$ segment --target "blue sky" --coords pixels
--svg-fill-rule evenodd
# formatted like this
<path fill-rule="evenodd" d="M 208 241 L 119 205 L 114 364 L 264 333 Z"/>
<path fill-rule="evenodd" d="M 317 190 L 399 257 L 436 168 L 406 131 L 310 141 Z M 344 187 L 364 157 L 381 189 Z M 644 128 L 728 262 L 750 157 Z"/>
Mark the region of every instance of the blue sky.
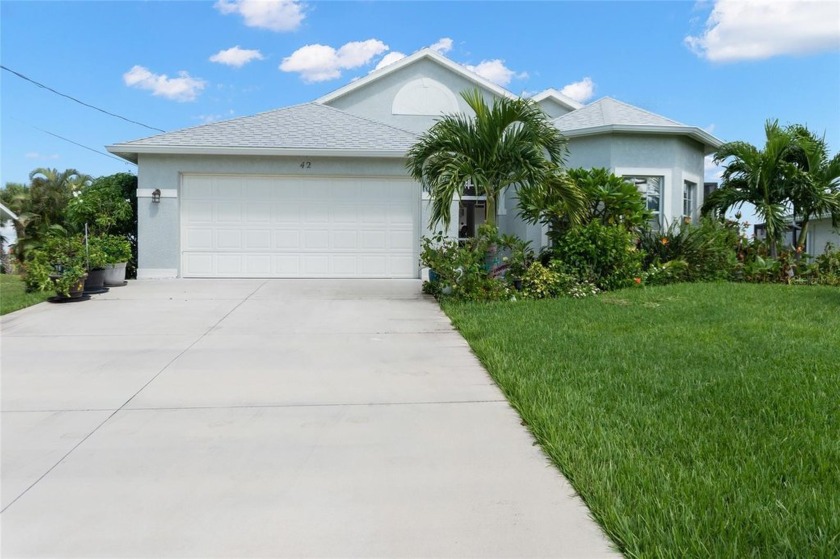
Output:
<path fill-rule="evenodd" d="M 168 131 L 312 100 L 372 71 L 386 55 L 391 59 L 433 44 L 454 61 L 471 65 L 516 93 L 560 88 L 586 102 L 608 95 L 685 123 L 705 128 L 724 141 L 742 140 L 761 145 L 765 118 L 801 123 L 825 135 L 834 153 L 840 149 L 840 7 L 837 2 L 624 2 L 295 2 L 291 0 L 222 0 L 218 2 L 19 2 L 3 0 L 0 4 L 0 57 L 3 65 L 75 98 L 156 128 Z M 50 136 L 43 129 L 104 153 L 106 145 L 153 135 L 154 131 L 85 108 L 3 71 L 0 75 L 1 184 L 26 181 L 30 170 L 40 167 L 72 168 L 96 176 L 123 171 L 137 172 L 135 167 Z"/>

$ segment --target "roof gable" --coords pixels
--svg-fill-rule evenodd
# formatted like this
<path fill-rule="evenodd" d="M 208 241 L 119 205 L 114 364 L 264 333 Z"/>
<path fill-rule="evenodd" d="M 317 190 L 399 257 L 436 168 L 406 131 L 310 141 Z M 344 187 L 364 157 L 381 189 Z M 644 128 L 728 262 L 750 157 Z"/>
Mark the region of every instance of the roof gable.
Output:
<path fill-rule="evenodd" d="M 572 111 L 582 108 L 584 105 L 565 95 L 552 88 L 549 88 L 533 96 L 532 98 L 535 102 L 540 103 L 546 100 L 550 100 Z"/>
<path fill-rule="evenodd" d="M 515 94 L 469 70 L 465 67 L 451 60 L 430 48 L 425 48 L 384 67 L 374 71 L 363 77 L 317 99 L 316 103 L 326 104 L 365 87 L 369 84 L 422 60 L 429 60 L 468 80 L 480 88 L 500 97 L 517 98 Z"/>
<path fill-rule="evenodd" d="M 134 141 L 108 146 L 108 151 L 134 161 L 137 153 L 231 153 L 252 154 L 293 152 L 303 150 L 312 153 L 359 155 L 385 155 L 402 156 L 417 139 L 413 133 L 316 103 L 310 103 L 273 110 L 255 115 L 178 130 Z"/>

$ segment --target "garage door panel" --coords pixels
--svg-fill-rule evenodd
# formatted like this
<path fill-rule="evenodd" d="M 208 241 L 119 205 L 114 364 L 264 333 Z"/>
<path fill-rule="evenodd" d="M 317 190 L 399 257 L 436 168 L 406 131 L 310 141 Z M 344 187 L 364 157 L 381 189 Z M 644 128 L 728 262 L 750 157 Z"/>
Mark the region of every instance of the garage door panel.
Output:
<path fill-rule="evenodd" d="M 301 221 L 301 205 L 298 201 L 290 202 L 277 202 L 272 205 L 272 222 L 281 225 L 300 225 Z"/>
<path fill-rule="evenodd" d="M 286 254 L 282 255 L 272 255 L 272 277 L 301 277 L 301 259 L 299 255 L 295 254 Z"/>
<path fill-rule="evenodd" d="M 213 220 L 217 223 L 234 223 L 238 224 L 243 222 L 242 215 L 242 203 L 238 201 L 225 201 L 223 202 L 214 202 L 213 207 Z"/>
<path fill-rule="evenodd" d="M 213 203 L 210 201 L 196 200 L 182 200 L 182 210 L 186 223 L 212 223 L 213 209 Z"/>
<path fill-rule="evenodd" d="M 331 241 L 330 246 L 335 249 L 342 250 L 354 250 L 358 248 L 358 232 L 354 230 L 339 230 L 331 232 Z"/>
<path fill-rule="evenodd" d="M 413 231 L 392 231 L 389 235 L 389 248 L 394 249 L 399 249 L 407 252 L 411 250 L 415 242 Z"/>
<path fill-rule="evenodd" d="M 210 176 L 184 175 L 181 192 L 182 226 L 182 276 L 194 277 L 417 277 L 419 238 L 419 185 L 399 180 L 334 178 L 306 179 L 284 177 Z"/>
<path fill-rule="evenodd" d="M 301 231 L 297 230 L 279 230 L 274 232 L 274 242 L 273 247 L 276 249 L 289 249 L 297 251 L 301 246 Z"/>
<path fill-rule="evenodd" d="M 271 206 L 265 202 L 247 202 L 245 205 L 245 215 L 247 223 L 251 224 L 260 223 L 271 223 Z"/>
<path fill-rule="evenodd" d="M 239 250 L 243 249 L 242 237 L 242 233 L 240 230 L 232 229 L 217 229 L 216 232 L 215 247 L 222 250 Z"/>
<path fill-rule="evenodd" d="M 360 233 L 361 244 L 360 242 L 360 248 L 364 250 L 379 249 L 387 249 L 387 240 L 386 233 L 382 231 L 375 231 L 365 230 Z"/>
<path fill-rule="evenodd" d="M 193 251 L 194 250 L 213 250 L 213 230 L 210 228 L 191 228 L 187 230 L 185 238 L 185 250 Z"/>
<path fill-rule="evenodd" d="M 270 254 L 247 254 L 244 256 L 245 260 L 245 271 L 248 276 L 257 277 L 270 277 L 272 268 L 272 258 Z"/>
<path fill-rule="evenodd" d="M 268 250 L 272 248 L 272 235 L 270 230 L 264 229 L 266 230 L 249 230 L 245 232 L 245 236 L 244 249 L 249 250 Z"/>
<path fill-rule="evenodd" d="M 184 264 L 185 270 L 189 270 L 192 275 L 197 276 L 211 277 L 215 275 L 213 267 L 213 255 L 208 253 L 186 253 L 184 259 Z"/>

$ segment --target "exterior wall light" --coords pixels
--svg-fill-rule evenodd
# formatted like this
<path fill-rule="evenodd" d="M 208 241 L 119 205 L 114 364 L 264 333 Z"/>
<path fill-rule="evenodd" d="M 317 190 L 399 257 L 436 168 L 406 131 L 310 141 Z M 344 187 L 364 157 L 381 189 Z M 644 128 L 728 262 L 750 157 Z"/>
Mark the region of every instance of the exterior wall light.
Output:
<path fill-rule="evenodd" d="M 158 188 L 152 192 L 152 202 L 155 203 L 160 203 L 161 197 L 161 190 Z"/>

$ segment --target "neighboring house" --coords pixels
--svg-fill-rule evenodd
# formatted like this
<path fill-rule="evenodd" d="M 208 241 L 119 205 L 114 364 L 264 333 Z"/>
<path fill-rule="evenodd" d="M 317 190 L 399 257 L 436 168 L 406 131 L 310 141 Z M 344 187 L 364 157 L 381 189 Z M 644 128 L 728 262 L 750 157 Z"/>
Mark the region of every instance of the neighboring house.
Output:
<path fill-rule="evenodd" d="M 3 239 L 3 243 L 1 248 L 3 252 L 8 251 L 9 247 L 15 244 L 17 240 L 16 231 L 13 224 L 13 221 L 18 219 L 18 216 L 11 210 L 0 202 L 0 235 Z"/>
<path fill-rule="evenodd" d="M 840 248 L 840 227 L 835 228 L 832 224 L 832 220 L 830 216 L 813 217 L 809 222 L 808 229 L 805 236 L 804 251 L 811 256 L 817 256 L 824 253 L 827 245 L 831 243 L 835 250 Z M 782 245 L 792 249 L 794 240 L 793 231 L 794 225 L 790 224 L 783 236 Z M 765 223 L 754 225 L 754 235 L 756 239 L 765 240 L 767 236 Z M 788 217 L 788 222 L 792 219 Z"/>
<path fill-rule="evenodd" d="M 405 152 L 443 113 L 472 113 L 458 93 L 477 87 L 487 99 L 517 96 L 428 48 L 372 73 L 310 103 L 109 146 L 108 151 L 138 164 L 138 232 L 139 262 L 138 277 L 364 277 L 418 278 L 420 238 L 429 231 L 429 198 L 407 174 Z M 708 133 L 608 98 L 584 106 L 551 89 L 533 97 L 569 139 L 569 166 L 606 167 L 636 182 L 661 224 L 696 215 L 702 202 L 703 158 L 721 144 Z M 538 248 L 546 241 L 543 228 L 526 224 L 517 216 L 515 192 L 510 188 L 497 208 L 501 232 L 516 234 Z M 453 201 L 453 221 L 447 235 L 469 234 L 485 219 L 483 199 L 468 191 L 461 201 Z"/>

